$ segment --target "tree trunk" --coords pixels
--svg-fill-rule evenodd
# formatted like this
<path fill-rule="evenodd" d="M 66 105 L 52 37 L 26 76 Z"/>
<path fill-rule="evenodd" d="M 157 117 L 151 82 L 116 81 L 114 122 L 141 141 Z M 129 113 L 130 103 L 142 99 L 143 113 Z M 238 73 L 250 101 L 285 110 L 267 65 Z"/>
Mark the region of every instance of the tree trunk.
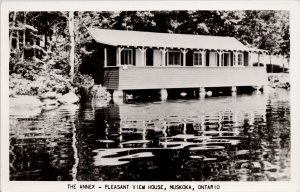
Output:
<path fill-rule="evenodd" d="M 69 24 L 70 42 L 70 48 L 71 46 L 70 51 L 70 75 L 72 79 L 74 76 L 74 69 L 75 53 L 75 47 L 74 30 L 74 13 L 75 12 L 71 11 L 69 13 L 69 20 L 68 24 Z"/>
<path fill-rule="evenodd" d="M 34 57 L 34 61 L 36 58 L 36 40 L 34 38 L 33 43 L 34 47 L 33 49 Z"/>
<path fill-rule="evenodd" d="M 282 56 L 282 64 L 283 72 L 282 70 L 283 74 L 285 71 L 284 58 L 284 56 Z"/>
<path fill-rule="evenodd" d="M 19 30 L 17 30 L 16 45 L 16 53 L 18 61 L 20 61 L 21 58 L 19 57 L 21 56 L 20 53 L 20 47 L 19 34 Z"/>
<path fill-rule="evenodd" d="M 10 50 L 12 50 L 13 49 L 12 42 L 14 30 L 11 30 L 11 33 L 9 39 L 10 37 L 9 41 L 10 39 Z M 16 16 L 16 12 L 13 12 L 14 15 L 13 16 L 12 26 L 15 27 Z"/>
<path fill-rule="evenodd" d="M 23 47 L 21 61 L 23 64 L 24 62 L 25 48 L 26 44 L 25 46 L 26 42 L 25 37 L 26 29 L 24 26 L 23 35 Z M 26 25 L 26 12 L 24 12 L 24 25 Z"/>

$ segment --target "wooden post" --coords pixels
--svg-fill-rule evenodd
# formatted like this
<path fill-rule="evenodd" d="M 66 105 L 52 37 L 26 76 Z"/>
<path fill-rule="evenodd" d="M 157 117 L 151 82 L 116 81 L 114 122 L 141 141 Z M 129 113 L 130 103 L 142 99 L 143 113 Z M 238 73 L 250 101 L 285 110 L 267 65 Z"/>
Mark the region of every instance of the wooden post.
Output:
<path fill-rule="evenodd" d="M 266 53 L 262 52 L 262 62 L 264 68 L 265 66 L 265 54 Z"/>
<path fill-rule="evenodd" d="M 139 49 L 141 53 L 141 60 L 142 66 L 146 66 L 145 57 L 145 55 L 147 48 L 142 47 L 144 48 L 139 48 Z"/>
<path fill-rule="evenodd" d="M 253 67 L 252 59 L 250 50 L 248 53 L 248 62 L 250 67 Z"/>
<path fill-rule="evenodd" d="M 114 90 L 113 93 L 113 101 L 117 103 L 122 103 L 124 98 L 123 97 L 123 90 Z"/>
<path fill-rule="evenodd" d="M 166 66 L 166 60 L 165 62 L 166 58 L 166 52 L 169 50 L 165 48 L 159 50 L 162 52 L 162 66 Z"/>
<path fill-rule="evenodd" d="M 285 70 L 284 57 L 284 56 L 285 55 L 281 55 L 282 59 L 282 65 L 283 71 L 282 71 L 284 74 Z"/>
<path fill-rule="evenodd" d="M 238 52 L 234 52 L 234 66 L 238 66 Z"/>
<path fill-rule="evenodd" d="M 237 94 L 237 87 L 236 86 L 232 86 L 231 88 L 231 92 L 232 96 L 236 96 Z"/>
<path fill-rule="evenodd" d="M 125 48 L 121 47 L 118 47 L 117 50 L 117 66 L 120 66 L 121 64 L 121 51 Z"/>
<path fill-rule="evenodd" d="M 205 56 L 206 50 L 201 50 L 203 51 L 200 51 L 202 56 L 201 60 L 202 58 L 202 66 L 205 66 Z"/>
<path fill-rule="evenodd" d="M 183 53 L 183 65 L 185 68 L 186 64 L 186 52 L 187 54 L 188 50 L 184 49 L 180 51 Z"/>
<path fill-rule="evenodd" d="M 104 48 L 104 67 L 107 67 L 107 48 Z"/>
<path fill-rule="evenodd" d="M 222 63 L 222 57 L 223 51 L 217 51 L 217 52 L 219 56 L 219 67 L 222 66 L 223 66 Z"/>
<path fill-rule="evenodd" d="M 273 69 L 272 58 L 271 51 L 270 54 L 270 59 L 271 71 L 273 74 Z"/>
<path fill-rule="evenodd" d="M 200 87 L 199 90 L 199 97 L 201 98 L 205 98 L 206 92 L 205 88 L 204 87 Z"/>
<path fill-rule="evenodd" d="M 167 100 L 168 96 L 168 93 L 166 89 L 161 89 L 160 92 L 160 97 L 162 101 L 163 101 Z"/>
<path fill-rule="evenodd" d="M 258 52 L 258 67 L 260 67 L 260 52 Z"/>

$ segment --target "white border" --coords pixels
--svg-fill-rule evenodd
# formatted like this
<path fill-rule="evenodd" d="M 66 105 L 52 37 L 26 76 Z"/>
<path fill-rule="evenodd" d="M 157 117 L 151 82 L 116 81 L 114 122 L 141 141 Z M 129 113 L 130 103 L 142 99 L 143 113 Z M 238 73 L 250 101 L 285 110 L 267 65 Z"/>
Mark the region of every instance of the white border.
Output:
<path fill-rule="evenodd" d="M 8 15 L 8 11 L 69 11 L 96 11 L 109 10 L 113 11 L 124 10 L 237 10 L 241 9 L 254 10 L 290 10 L 291 53 L 291 57 L 290 61 L 291 65 L 291 137 L 291 152 L 292 156 L 291 161 L 291 181 L 281 182 L 282 181 L 270 182 L 184 182 L 184 184 L 192 184 L 196 188 L 198 184 L 206 184 L 221 185 L 221 190 L 206 190 L 209 191 L 266 191 L 276 191 L 280 192 L 287 191 L 300 191 L 300 157 L 299 159 L 300 151 L 300 99 L 299 91 L 300 75 L 300 50 L 299 46 L 300 40 L 300 21 L 300 1 L 276 1 L 109 1 L 96 2 L 92 1 L 52 1 L 43 2 L 39 1 L 33 2 L 18 1 L 14 2 L 2 2 L 1 9 L 1 191 L 5 192 L 12 191 L 16 192 L 23 191 L 33 192 L 48 191 L 76 191 L 67 189 L 67 184 L 79 183 L 84 184 L 90 183 L 103 185 L 106 184 L 116 184 L 116 182 L 59 182 L 9 181 L 9 93 L 8 84 L 9 86 L 8 75 L 9 64 Z M 148 184 L 177 184 L 180 182 L 118 182 L 118 184 Z M 116 191 L 103 189 L 85 190 L 86 191 Z M 144 192 L 149 190 L 139 190 Z M 197 191 L 206 191 L 204 190 L 194 190 Z"/>

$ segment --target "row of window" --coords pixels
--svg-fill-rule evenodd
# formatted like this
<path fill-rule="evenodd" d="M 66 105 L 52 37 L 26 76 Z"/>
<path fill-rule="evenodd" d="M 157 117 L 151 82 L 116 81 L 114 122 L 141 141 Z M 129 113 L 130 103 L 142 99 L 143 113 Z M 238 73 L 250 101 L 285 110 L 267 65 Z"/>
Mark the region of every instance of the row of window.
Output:
<path fill-rule="evenodd" d="M 219 62 L 220 57 L 219 59 L 217 52 L 210 52 L 209 55 L 209 66 L 218 66 L 218 62 L 219 63 L 223 66 L 232 66 L 231 63 L 231 56 L 230 52 L 225 52 L 223 53 L 221 58 L 221 62 Z M 167 54 L 167 65 L 174 66 L 181 66 L 181 52 L 179 51 L 168 51 Z M 124 49 L 121 53 L 121 65 L 133 65 L 133 50 L 131 49 Z M 194 51 L 193 54 L 193 65 L 196 66 L 206 66 L 206 55 L 202 60 L 202 53 L 198 51 Z M 235 56 L 237 55 L 233 54 L 233 65 L 236 66 L 243 66 L 244 62 L 243 53 L 238 53 L 237 56 L 237 60 L 236 60 Z"/>

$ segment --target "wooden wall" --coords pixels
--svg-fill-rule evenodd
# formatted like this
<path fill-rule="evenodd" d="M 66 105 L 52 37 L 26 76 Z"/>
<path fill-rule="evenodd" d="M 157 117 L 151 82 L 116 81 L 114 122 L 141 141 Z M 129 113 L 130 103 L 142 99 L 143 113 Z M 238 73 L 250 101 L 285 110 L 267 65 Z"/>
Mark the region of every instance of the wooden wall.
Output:
<path fill-rule="evenodd" d="M 193 67 L 193 51 L 189 50 L 186 55 L 186 67 L 174 67 L 170 66 L 166 67 L 160 67 L 161 63 L 161 50 L 156 50 L 148 49 L 146 53 L 147 62 L 146 63 L 147 66 L 139 67 L 140 59 L 135 58 L 138 54 L 134 48 L 134 62 L 135 67 L 129 66 L 127 70 L 125 70 L 121 67 L 115 67 L 117 62 L 116 59 L 116 47 L 101 44 L 97 44 L 97 48 L 92 57 L 92 61 L 93 69 L 95 69 L 94 78 L 96 84 L 101 84 L 109 89 L 122 89 L 126 90 L 135 89 L 149 89 L 172 88 L 187 88 L 210 87 L 242 86 L 253 86 L 266 84 L 266 69 L 262 67 L 205 67 L 203 68 Z M 245 51 L 244 56 L 244 62 L 246 66 L 249 66 L 249 55 Z M 107 48 L 107 68 L 104 68 L 104 48 Z M 209 66 L 209 50 L 206 53 L 206 66 Z M 231 60 L 233 59 L 233 55 L 231 53 Z"/>
<path fill-rule="evenodd" d="M 108 68 L 104 68 L 104 75 L 103 82 L 103 86 L 107 88 L 107 89 L 111 89 L 115 90 L 119 88 L 119 71 L 122 70 L 118 68 L 120 67 L 106 67 Z"/>
<path fill-rule="evenodd" d="M 119 89 L 127 90 L 134 89 L 149 89 L 172 88 L 187 88 L 210 87 L 217 87 L 240 86 L 248 86 L 265 85 L 267 82 L 266 68 L 262 67 L 206 67 L 204 68 L 194 67 L 130 67 L 127 70 L 119 69 Z M 115 89 L 112 87 L 106 87 L 109 89 Z"/>

